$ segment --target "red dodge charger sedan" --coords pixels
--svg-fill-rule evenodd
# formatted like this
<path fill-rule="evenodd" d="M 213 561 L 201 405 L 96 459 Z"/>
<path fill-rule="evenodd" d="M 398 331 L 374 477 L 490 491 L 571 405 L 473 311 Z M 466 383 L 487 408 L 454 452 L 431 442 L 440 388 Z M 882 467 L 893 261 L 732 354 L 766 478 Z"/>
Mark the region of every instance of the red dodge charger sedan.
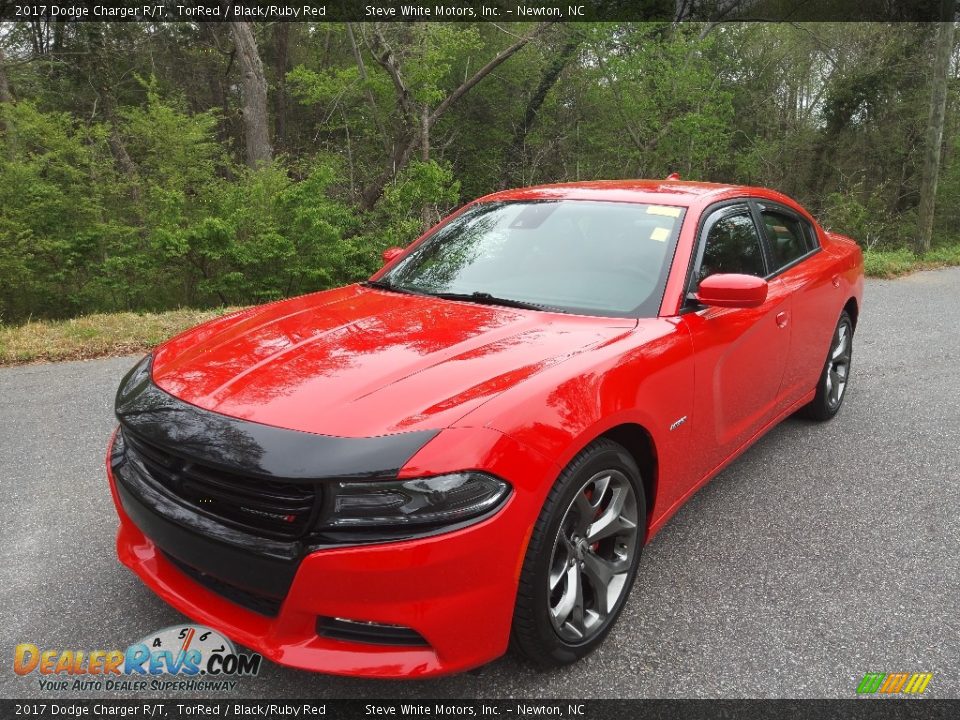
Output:
<path fill-rule="evenodd" d="M 468 204 L 406 248 L 386 251 L 384 268 L 366 282 L 257 307 L 206 323 L 161 345 L 124 377 L 115 402 L 119 425 L 108 455 L 108 477 L 119 516 L 118 556 L 157 594 L 180 611 L 282 664 L 329 673 L 385 677 L 427 676 L 465 670 L 499 657 L 510 646 L 540 666 L 567 664 L 594 650 L 611 630 L 631 590 L 643 546 L 693 493 L 773 425 L 797 410 L 822 421 L 839 412 L 849 380 L 852 344 L 862 299 L 862 255 L 855 242 L 825 230 L 792 199 L 766 189 L 667 180 L 598 182 L 536 187 L 497 193 Z"/>

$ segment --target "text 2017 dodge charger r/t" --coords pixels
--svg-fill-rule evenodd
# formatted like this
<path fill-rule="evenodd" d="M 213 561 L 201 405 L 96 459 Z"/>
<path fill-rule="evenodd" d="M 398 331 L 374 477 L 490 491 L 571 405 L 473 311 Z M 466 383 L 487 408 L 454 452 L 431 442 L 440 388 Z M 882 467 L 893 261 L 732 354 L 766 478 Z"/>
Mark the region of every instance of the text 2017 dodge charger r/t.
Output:
<path fill-rule="evenodd" d="M 619 181 L 547 186 L 496 193 L 469 204 L 405 249 L 385 252 L 386 266 L 367 282 L 258 307 L 208 322 L 161 345 L 124 378 L 115 403 L 120 426 L 108 454 L 108 474 L 120 521 L 118 555 L 156 593 L 180 611 L 283 664 L 331 673 L 385 677 L 434 675 L 467 669 L 499 657 L 510 645 L 541 666 L 572 662 L 596 648 L 611 629 L 630 591 L 643 547 L 690 495 L 779 420 L 799 409 L 818 421 L 831 418 L 843 404 L 862 293 L 862 255 L 853 241 L 824 231 L 794 200 L 765 189 L 672 181 Z"/>

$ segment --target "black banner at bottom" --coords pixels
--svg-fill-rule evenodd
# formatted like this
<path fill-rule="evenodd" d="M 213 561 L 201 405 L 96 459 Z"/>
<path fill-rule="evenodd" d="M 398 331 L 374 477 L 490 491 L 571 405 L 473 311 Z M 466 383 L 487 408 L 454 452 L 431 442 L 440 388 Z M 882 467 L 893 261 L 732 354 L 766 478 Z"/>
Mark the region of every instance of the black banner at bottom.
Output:
<path fill-rule="evenodd" d="M 823 717 L 862 720 L 960 718 L 960 700 L 862 698 L 847 700 L 535 700 L 514 699 L 469 701 L 451 700 L 232 700 L 228 701 L 139 699 L 135 700 L 0 700 L 0 718 L 137 718 L 175 720 L 195 720 L 199 718 L 226 718 L 274 720 L 321 718 L 347 719 L 396 718 L 407 720 L 466 718 L 487 718 L 491 720 L 535 719 L 564 720 L 640 720 L 646 718 L 669 720 L 728 720 L 768 718 L 806 720 Z"/>

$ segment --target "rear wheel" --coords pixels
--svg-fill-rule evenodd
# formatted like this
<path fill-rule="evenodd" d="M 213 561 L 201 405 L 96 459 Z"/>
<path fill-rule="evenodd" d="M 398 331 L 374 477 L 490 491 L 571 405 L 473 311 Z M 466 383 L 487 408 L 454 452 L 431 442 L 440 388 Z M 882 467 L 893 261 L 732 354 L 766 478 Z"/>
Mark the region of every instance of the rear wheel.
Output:
<path fill-rule="evenodd" d="M 819 421 L 825 421 L 834 417 L 842 405 L 849 379 L 852 357 L 853 324 L 847 312 L 843 311 L 836 327 L 826 361 L 819 380 L 814 400 L 803 409 L 803 413 L 809 418 Z"/>
<path fill-rule="evenodd" d="M 550 493 L 534 529 L 522 569 L 512 631 L 512 646 L 518 653 L 542 666 L 549 667 L 573 662 L 593 651 L 603 640 L 619 616 L 634 581 L 641 551 L 647 511 L 638 467 L 628 452 L 615 442 L 601 438 L 582 451 L 561 474 Z"/>

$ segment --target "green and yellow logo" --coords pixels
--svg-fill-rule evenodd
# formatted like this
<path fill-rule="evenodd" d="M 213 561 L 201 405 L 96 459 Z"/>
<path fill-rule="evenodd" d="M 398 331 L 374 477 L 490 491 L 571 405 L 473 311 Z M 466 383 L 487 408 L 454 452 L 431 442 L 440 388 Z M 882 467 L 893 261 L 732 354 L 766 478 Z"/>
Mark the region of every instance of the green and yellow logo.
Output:
<path fill-rule="evenodd" d="M 933 673 L 866 673 L 855 691 L 859 694 L 920 694 L 924 692 L 933 677 Z"/>

